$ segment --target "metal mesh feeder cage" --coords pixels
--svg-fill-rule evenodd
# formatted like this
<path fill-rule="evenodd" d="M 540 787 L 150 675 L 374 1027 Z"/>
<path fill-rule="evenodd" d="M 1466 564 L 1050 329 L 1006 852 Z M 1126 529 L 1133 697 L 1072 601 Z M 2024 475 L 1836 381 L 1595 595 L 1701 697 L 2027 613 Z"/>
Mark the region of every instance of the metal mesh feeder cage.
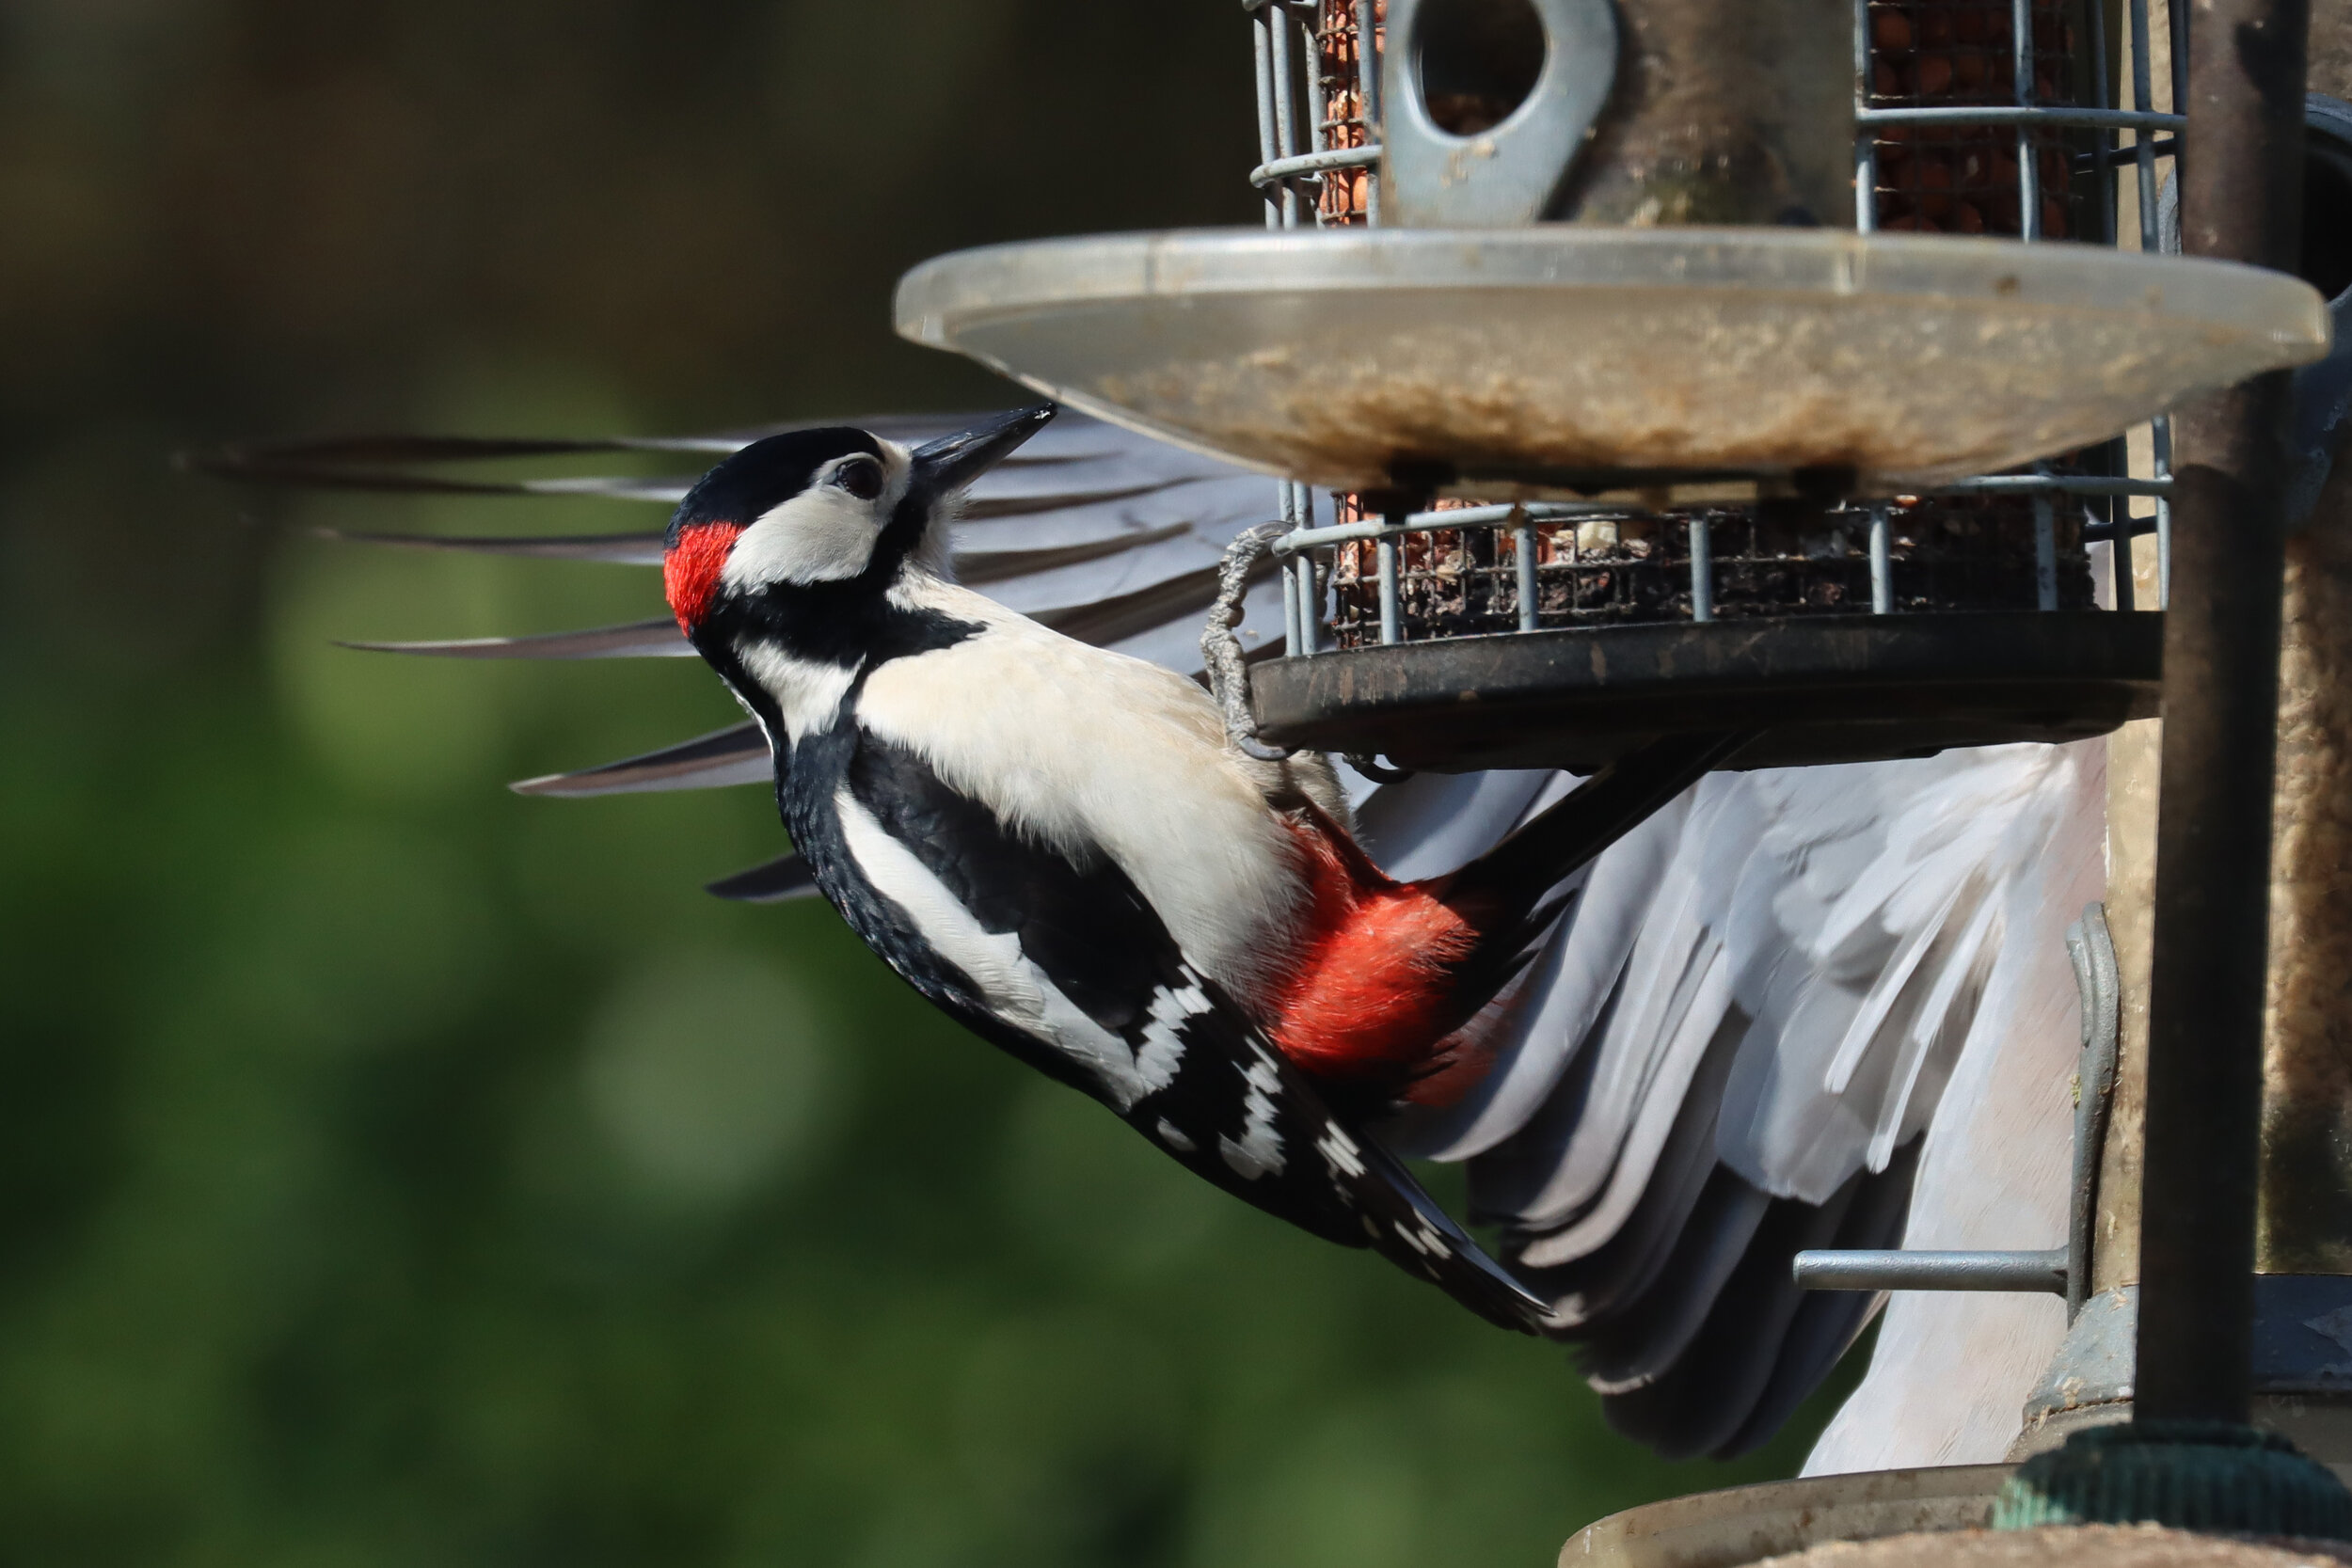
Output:
<path fill-rule="evenodd" d="M 2091 546 L 2166 528 L 2164 409 L 2193 392 L 2325 352 L 2325 311 L 2311 289 L 2274 274 L 2157 254 L 2156 183 L 2181 119 L 2153 109 L 2144 48 L 2118 91 L 2118 31 L 2145 40 L 2148 0 L 1261 0 L 1253 19 L 1266 230 L 1095 237 L 969 251 L 921 266 L 900 286 L 900 330 L 963 352 L 1085 409 L 1279 473 L 1284 657 L 1259 660 L 1250 682 L 1258 738 L 1438 770 L 1553 765 L 1589 772 L 1662 733 L 1748 731 L 1739 767 L 1865 759 L 2012 740 L 2081 738 L 2155 710 L 2161 631 L 2133 591 L 2126 551 Z M 2136 178 L 2141 254 L 2114 249 L 2123 179 Z M 2134 476 L 2120 432 L 2154 419 L 2154 464 Z"/>

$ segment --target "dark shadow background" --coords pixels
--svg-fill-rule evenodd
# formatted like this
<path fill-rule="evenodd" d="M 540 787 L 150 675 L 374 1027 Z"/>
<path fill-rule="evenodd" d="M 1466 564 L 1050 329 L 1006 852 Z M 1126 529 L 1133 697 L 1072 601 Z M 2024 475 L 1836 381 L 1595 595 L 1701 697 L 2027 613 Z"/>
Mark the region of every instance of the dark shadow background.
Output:
<path fill-rule="evenodd" d="M 1248 27 L 1232 0 L 0 0 L 0 1561 L 14 1564 L 835 1564 L 1541 1565 L 1591 1517 L 1652 1497 L 1788 1472 L 1822 1412 L 1746 1465 L 1664 1467 L 1607 1433 L 1566 1354 L 1489 1329 L 1370 1257 L 1325 1247 L 1199 1187 L 1109 1120 L 931 1016 L 818 907 L 730 908 L 697 887 L 783 847 L 762 791 L 532 803 L 499 783 L 669 741 L 734 717 L 698 663 L 454 668 L 335 650 L 329 638 L 532 631 L 660 612 L 649 573 L 433 560 L 309 541 L 304 527 L 646 527 L 659 515 L 627 507 L 255 498 L 173 473 L 170 453 L 230 437 L 389 427 L 518 434 L 678 431 L 831 412 L 1002 405 L 1009 389 L 887 331 L 895 277 L 927 254 L 997 239 L 1148 225 L 1255 222 Z"/>

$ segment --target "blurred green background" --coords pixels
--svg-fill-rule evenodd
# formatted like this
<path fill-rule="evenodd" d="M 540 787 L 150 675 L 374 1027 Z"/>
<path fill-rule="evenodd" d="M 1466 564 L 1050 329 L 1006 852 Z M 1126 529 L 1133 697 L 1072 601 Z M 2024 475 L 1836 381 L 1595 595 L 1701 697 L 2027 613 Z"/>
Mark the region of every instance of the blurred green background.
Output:
<path fill-rule="evenodd" d="M 698 886 L 783 847 L 762 791 L 533 803 L 500 783 L 663 743 L 734 717 L 700 664 L 459 667 L 337 651 L 329 638 L 532 631 L 660 612 L 650 573 L 442 560 L 310 542 L 303 527 L 648 527 L 645 510 L 244 496 L 171 471 L 173 451 L 231 437 L 393 427 L 517 434 L 681 431 L 823 413 L 1002 405 L 1008 390 L 886 330 L 895 277 L 929 253 L 1004 238 L 1155 224 L 1255 222 L 1248 27 L 1231 0 L 0 0 L 0 1562 L 36 1564 L 1545 1564 L 1569 1530 L 1622 1505 L 1790 1470 L 1824 1409 L 1742 1466 L 1662 1466 L 1607 1433 L 1566 1353 L 1492 1331 L 1369 1256 L 1327 1248 L 1198 1186 L 1108 1119 L 931 1016 L 818 907 L 731 908 Z"/>

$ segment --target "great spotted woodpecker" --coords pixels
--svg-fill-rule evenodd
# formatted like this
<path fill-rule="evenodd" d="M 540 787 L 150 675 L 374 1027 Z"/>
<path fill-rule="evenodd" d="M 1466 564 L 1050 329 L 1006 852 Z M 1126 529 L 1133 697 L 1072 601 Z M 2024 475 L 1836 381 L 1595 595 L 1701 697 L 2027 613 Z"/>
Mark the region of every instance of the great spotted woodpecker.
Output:
<path fill-rule="evenodd" d="M 1193 1172 L 1322 1238 L 1377 1249 L 1501 1323 L 1539 1330 L 1549 1309 L 1484 1254 L 1359 1123 L 1404 1100 L 1443 1103 L 1481 1073 L 1476 1024 L 1560 907 L 1550 891 L 1630 823 L 1625 778 L 1597 779 L 1488 854 L 1444 877 L 1409 884 L 1385 877 L 1350 836 L 1348 806 L 1327 762 L 1311 754 L 1259 761 L 1229 742 L 1218 710 L 1200 685 L 1162 667 L 1071 640 L 951 581 L 945 540 L 965 487 L 1054 417 L 1043 405 L 914 449 L 849 426 L 790 432 L 753 443 L 706 473 L 676 508 L 665 539 L 664 587 L 680 628 L 766 733 L 782 816 L 818 888 L 864 941 L 927 999 L 1019 1058 L 1094 1097 Z M 1652 768 L 1651 797 L 1668 799 L 1721 754 L 1689 744 Z"/>
<path fill-rule="evenodd" d="M 1894 763 L 1712 773 L 1597 856 L 1521 976 L 1474 1022 L 1478 1053 L 1447 1079 L 1406 1081 L 1407 1096 L 1461 1090 L 1451 1105 L 1410 1103 L 1367 1123 L 1376 1094 L 1302 1071 L 1303 1087 L 1393 1153 L 1461 1164 L 1471 1213 L 1498 1225 L 1497 1256 L 1550 1307 L 1544 1332 L 1572 1342 L 1613 1425 L 1670 1455 L 1739 1453 L 1776 1429 L 1869 1317 L 1869 1297 L 1795 1289 L 1788 1256 L 1804 1246 L 1987 1245 L 2062 1233 L 2069 1187 L 2046 1151 L 2067 1146 L 2077 1005 L 2059 931 L 2103 886 L 2102 788 L 2095 743 L 1997 748 Z M 1082 417 L 1062 417 L 974 483 L 955 523 L 954 576 L 1066 636 L 1190 673 L 1201 669 L 1200 618 L 1220 591 L 1227 543 L 1265 517 L 1264 478 Z M 1810 1463 L 1819 1471 L 1998 1458 L 2061 1326 L 2028 1297 L 1898 1295 L 1867 1381 Z M 250 481 L 404 493 L 437 490 L 678 504 L 693 476 L 482 480 L 419 471 L 443 463 L 644 451 L 730 454 L 755 437 L 725 436 L 596 440 L 389 436 L 268 443 L 203 460 Z M 1406 880 L 1466 868 L 1521 826 L 1548 819 L 1556 845 L 1529 862 L 1573 859 L 1547 808 L 1575 782 L 1549 771 L 1435 775 L 1379 784 L 1342 768 L 1357 845 Z M 516 784 L 532 796 L 594 796 L 776 782 L 762 725 L 752 721 L 642 755 Z M 696 656 L 667 612 L 658 620 L 578 631 L 368 645 L 464 659 Z M 664 566 L 665 531 L 491 535 L 334 533 L 405 548 Z M 710 884 L 723 896 L 765 902 L 816 892 L 807 863 L 794 853 Z M 973 422 L 915 416 L 856 422 L 915 447 Z M 1244 634 L 1280 650 L 1276 582 L 1250 587 Z M 1580 796 L 1578 832 L 1612 831 L 1596 800 Z"/>

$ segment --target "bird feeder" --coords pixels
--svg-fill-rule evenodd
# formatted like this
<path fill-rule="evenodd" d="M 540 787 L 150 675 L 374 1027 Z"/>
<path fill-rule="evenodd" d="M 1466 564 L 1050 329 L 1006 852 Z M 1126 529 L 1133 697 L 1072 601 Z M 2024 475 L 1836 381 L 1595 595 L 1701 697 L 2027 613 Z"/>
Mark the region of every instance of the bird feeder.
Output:
<path fill-rule="evenodd" d="M 1078 407 L 1283 476 L 1284 657 L 1259 662 L 1251 682 L 1258 737 L 1439 771 L 1548 765 L 1589 771 L 1666 731 L 1751 731 L 1737 767 L 1918 755 L 1954 745 L 2090 736 L 2155 711 L 2161 634 L 2112 552 L 2094 581 L 2090 546 L 2166 527 L 2165 410 L 2190 394 L 2325 352 L 2325 311 L 2311 289 L 2280 274 L 2156 254 L 2153 199 L 2140 201 L 2141 252 L 2114 249 L 2121 178 L 2153 192 L 2181 117 L 2153 111 L 2148 81 L 2112 82 L 2107 8 L 2076 0 L 1269 0 L 1254 8 L 1266 230 L 1102 236 L 988 247 L 926 262 L 900 285 L 899 330 L 975 357 Z M 2155 420 L 2156 467 L 2132 477 L 2119 432 Z M 2146 0 L 2131 0 L 2123 24 L 2146 34 Z"/>
<path fill-rule="evenodd" d="M 2284 273 L 2182 256 L 2161 237 L 2163 193 L 2186 119 L 2155 109 L 2147 0 L 1253 0 L 1264 230 L 1097 236 L 961 252 L 917 267 L 899 289 L 900 332 L 967 355 L 1082 409 L 1277 474 L 1284 638 L 1250 673 L 1254 740 L 1345 752 L 1372 769 L 1597 768 L 1668 734 L 1743 736 L 1731 767 L 1905 757 L 1967 744 L 2086 738 L 2157 711 L 2171 565 L 2171 407 L 2328 351 L 2321 296 Z M 1818 1479 L 1661 1505 L 1592 1527 L 1568 1552 L 1622 1563 L 1731 1564 L 1833 1537 L 1980 1523 L 2003 1469 Z M 2105 1085 L 2117 1073 L 2117 968 L 2094 910 L 2073 936 L 2085 1001 L 2084 1096 L 2070 1244 L 2045 1253 L 1813 1255 L 1798 1266 L 1818 1288 L 2049 1290 L 2087 1307 Z M 2130 542 L 2154 534 L 2155 582 L 2135 584 Z M 2188 102 L 2186 49 L 2173 48 L 2170 102 Z"/>

